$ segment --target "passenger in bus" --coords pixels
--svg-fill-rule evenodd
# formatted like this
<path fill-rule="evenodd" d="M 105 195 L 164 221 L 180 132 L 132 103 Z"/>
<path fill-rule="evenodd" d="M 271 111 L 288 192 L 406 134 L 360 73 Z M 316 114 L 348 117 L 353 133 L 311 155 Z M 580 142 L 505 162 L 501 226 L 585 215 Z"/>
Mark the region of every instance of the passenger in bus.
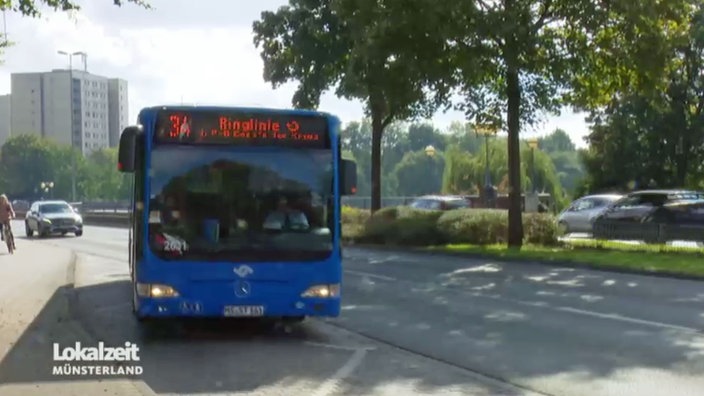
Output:
<path fill-rule="evenodd" d="M 288 205 L 288 201 L 285 197 L 281 197 L 278 201 L 277 208 L 266 217 L 263 227 L 266 230 L 308 230 L 310 227 L 308 220 L 304 213 L 298 210 L 293 209 Z"/>

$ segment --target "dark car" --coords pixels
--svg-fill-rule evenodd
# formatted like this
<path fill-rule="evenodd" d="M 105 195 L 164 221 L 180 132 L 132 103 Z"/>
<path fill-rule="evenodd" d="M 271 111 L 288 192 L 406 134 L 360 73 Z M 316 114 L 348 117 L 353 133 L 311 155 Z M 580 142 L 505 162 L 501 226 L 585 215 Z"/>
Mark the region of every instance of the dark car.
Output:
<path fill-rule="evenodd" d="M 73 207 L 65 201 L 39 201 L 33 203 L 29 209 L 25 217 L 25 228 L 27 237 L 32 237 L 35 232 L 41 237 L 56 234 L 66 235 L 68 233 L 73 233 L 78 237 L 82 235 L 83 231 L 83 222 L 82 218 Z"/>
<path fill-rule="evenodd" d="M 646 228 L 638 225 L 646 224 L 689 226 L 701 227 L 704 223 L 701 213 L 704 203 L 704 192 L 685 190 L 646 190 L 631 193 L 613 204 L 595 220 L 593 236 L 597 239 L 610 239 L 609 225 L 633 225 L 622 229 L 634 234 L 645 233 Z M 650 235 L 643 234 L 644 239 L 649 242 L 653 242 Z"/>
<path fill-rule="evenodd" d="M 416 209 L 435 210 L 449 210 L 465 208 L 471 208 L 471 202 L 467 199 L 461 196 L 428 195 L 416 198 L 408 205 Z"/>

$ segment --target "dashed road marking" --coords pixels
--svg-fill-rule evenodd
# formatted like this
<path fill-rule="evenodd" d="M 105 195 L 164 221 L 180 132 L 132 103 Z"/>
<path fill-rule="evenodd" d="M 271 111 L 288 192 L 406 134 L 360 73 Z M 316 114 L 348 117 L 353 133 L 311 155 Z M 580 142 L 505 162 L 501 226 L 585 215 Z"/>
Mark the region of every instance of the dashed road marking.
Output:
<path fill-rule="evenodd" d="M 397 279 L 395 278 L 386 276 L 360 271 L 349 270 L 345 270 L 344 273 L 360 276 L 365 276 L 371 278 L 387 281 L 392 281 L 390 282 L 397 281 Z"/>
<path fill-rule="evenodd" d="M 338 389 L 343 381 L 352 374 L 357 367 L 361 364 L 368 351 L 365 349 L 357 349 L 346 363 L 335 372 L 332 376 L 325 380 L 317 390 L 311 394 L 314 396 L 328 396 L 334 394 Z"/>
<path fill-rule="evenodd" d="M 356 346 L 349 346 L 329 344 L 314 342 L 310 341 L 306 341 L 303 343 L 310 346 L 327 348 L 346 351 L 356 351 L 362 349 L 369 351 L 375 350 L 377 348 L 370 346 L 366 346 L 362 347 Z"/>

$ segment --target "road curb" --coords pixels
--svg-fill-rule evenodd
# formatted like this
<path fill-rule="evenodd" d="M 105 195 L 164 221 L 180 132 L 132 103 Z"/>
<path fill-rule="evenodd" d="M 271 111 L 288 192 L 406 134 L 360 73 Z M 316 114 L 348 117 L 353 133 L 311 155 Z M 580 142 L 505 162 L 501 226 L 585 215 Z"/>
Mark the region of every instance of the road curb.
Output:
<path fill-rule="evenodd" d="M 101 338 L 85 326 L 81 320 L 78 309 L 78 296 L 75 288 L 76 272 L 79 257 L 75 250 L 71 250 L 71 258 L 68 267 L 66 277 L 66 294 L 68 315 L 70 320 L 70 327 L 77 333 L 84 338 L 92 341 L 97 345 Z M 155 396 L 157 395 L 143 380 L 126 377 L 119 377 L 119 379 L 126 380 L 130 387 L 143 396 Z"/>
<path fill-rule="evenodd" d="M 354 244 L 344 244 L 345 247 L 354 247 L 382 251 L 388 251 L 400 253 L 410 253 L 434 256 L 459 257 L 477 259 L 490 259 L 504 262 L 525 264 L 537 266 L 564 267 L 579 269 L 586 269 L 604 272 L 647 276 L 661 278 L 685 280 L 698 281 L 704 281 L 704 276 L 682 274 L 665 271 L 652 271 L 613 267 L 606 267 L 582 262 L 578 262 L 550 260 L 542 261 L 530 260 L 507 257 L 499 257 L 488 254 L 457 252 L 444 252 L 430 251 L 415 247 L 409 247 L 386 245 Z"/>

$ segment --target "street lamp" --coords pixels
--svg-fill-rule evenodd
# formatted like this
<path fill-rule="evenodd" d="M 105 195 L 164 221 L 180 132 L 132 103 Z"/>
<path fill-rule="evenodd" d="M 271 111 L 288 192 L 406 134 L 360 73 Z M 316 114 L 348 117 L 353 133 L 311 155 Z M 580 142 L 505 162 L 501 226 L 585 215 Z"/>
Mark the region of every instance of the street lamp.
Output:
<path fill-rule="evenodd" d="M 490 125 L 478 125 L 480 124 L 474 126 L 475 133 L 479 136 L 484 136 L 485 140 L 485 169 L 484 194 L 484 199 L 486 207 L 494 207 L 495 192 L 491 179 L 489 156 L 489 138 L 497 133 L 497 129 Z"/>
<path fill-rule="evenodd" d="M 51 196 L 53 199 L 53 193 L 54 183 L 51 181 L 47 181 L 49 182 L 41 182 L 40 185 L 41 190 L 46 193 L 52 192 Z"/>
<path fill-rule="evenodd" d="M 531 150 L 531 180 L 532 192 L 535 193 L 536 191 L 535 164 L 535 151 L 538 147 L 538 140 L 537 138 L 533 138 L 528 140 L 528 144 Z"/>
<path fill-rule="evenodd" d="M 76 137 L 76 131 L 77 129 L 80 136 L 81 129 L 76 127 L 75 119 L 74 98 L 73 73 L 73 56 L 81 56 L 84 64 L 84 71 L 87 71 L 87 54 L 82 51 L 73 52 L 71 53 L 59 50 L 57 53 L 68 57 L 69 63 L 69 71 L 70 81 L 69 85 L 70 95 L 70 108 L 71 132 L 73 147 L 80 145 L 80 139 Z M 76 166 L 76 159 L 74 153 L 72 153 L 71 158 L 72 167 L 71 180 L 72 201 L 76 202 L 76 175 L 77 171 Z M 81 151 L 82 154 L 82 147 L 78 147 Z"/>

